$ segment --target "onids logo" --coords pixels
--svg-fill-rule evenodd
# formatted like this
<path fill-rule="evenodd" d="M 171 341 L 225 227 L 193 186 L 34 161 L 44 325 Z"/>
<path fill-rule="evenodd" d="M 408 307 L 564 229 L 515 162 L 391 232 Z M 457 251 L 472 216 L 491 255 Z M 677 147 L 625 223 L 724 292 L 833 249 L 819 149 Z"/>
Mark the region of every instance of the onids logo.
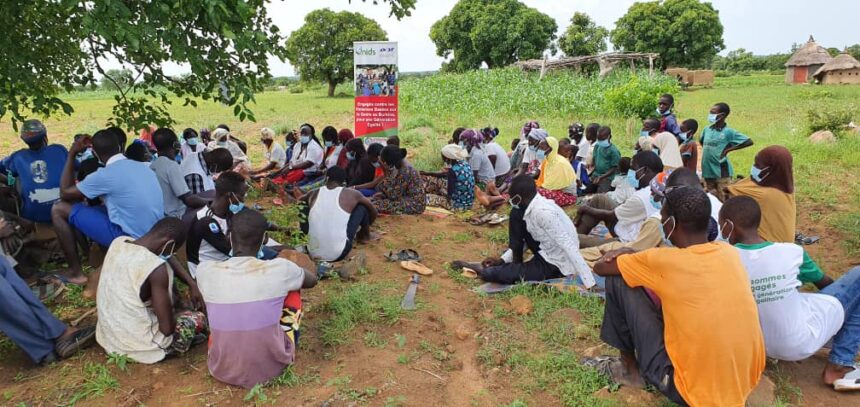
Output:
<path fill-rule="evenodd" d="M 360 47 L 355 49 L 355 54 L 357 55 L 370 56 L 375 56 L 377 53 L 375 49 L 371 48 L 368 48 Z"/>

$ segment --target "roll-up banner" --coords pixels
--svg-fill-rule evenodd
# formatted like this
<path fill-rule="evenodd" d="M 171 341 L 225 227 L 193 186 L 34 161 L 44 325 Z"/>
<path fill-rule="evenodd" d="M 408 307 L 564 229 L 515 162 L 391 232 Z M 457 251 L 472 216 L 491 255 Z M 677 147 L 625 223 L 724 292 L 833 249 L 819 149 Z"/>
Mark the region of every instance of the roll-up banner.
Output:
<path fill-rule="evenodd" d="M 397 42 L 354 42 L 354 86 L 355 90 L 354 117 L 355 137 L 366 137 L 365 144 L 373 142 L 381 142 L 385 145 L 385 139 L 398 134 L 398 47 Z"/>

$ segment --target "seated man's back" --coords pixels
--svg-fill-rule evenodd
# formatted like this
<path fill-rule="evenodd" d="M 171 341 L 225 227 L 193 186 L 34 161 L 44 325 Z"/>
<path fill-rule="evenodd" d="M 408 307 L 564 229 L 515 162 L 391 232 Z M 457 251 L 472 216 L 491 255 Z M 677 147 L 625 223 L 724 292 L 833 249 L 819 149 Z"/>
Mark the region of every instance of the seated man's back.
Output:
<path fill-rule="evenodd" d="M 265 261 L 250 257 L 234 257 L 222 262 L 202 262 L 197 268 L 198 284 L 206 302 L 211 331 L 208 366 L 212 376 L 223 382 L 248 388 L 278 376 L 285 367 L 293 363 L 296 346 L 288 340 L 279 323 L 287 294 L 302 287 L 304 271 L 292 262 L 281 258 Z"/>
<path fill-rule="evenodd" d="M 163 264 L 167 269 L 170 292 L 172 292 L 173 270 L 161 258 L 144 247 L 133 243 L 130 237 L 118 237 L 110 246 L 103 263 L 99 280 L 97 298 L 98 320 L 96 336 L 98 342 L 107 352 L 127 355 L 137 362 L 144 363 L 155 363 L 165 358 L 165 351 L 173 340 L 172 336 L 165 336 L 159 329 L 159 322 L 150 305 L 141 299 L 141 292 L 151 273 Z"/>

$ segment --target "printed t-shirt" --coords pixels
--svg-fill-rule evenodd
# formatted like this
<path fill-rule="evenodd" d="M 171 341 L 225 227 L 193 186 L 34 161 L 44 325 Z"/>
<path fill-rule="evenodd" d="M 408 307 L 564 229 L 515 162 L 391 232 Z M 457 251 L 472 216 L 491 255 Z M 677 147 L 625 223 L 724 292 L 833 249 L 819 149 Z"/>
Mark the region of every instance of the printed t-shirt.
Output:
<path fill-rule="evenodd" d="M 726 243 L 706 243 L 683 248 L 656 248 L 617 257 L 620 273 L 630 287 L 647 287 L 660 298 L 665 325 L 664 330 L 665 347 L 675 370 L 674 382 L 679 392 L 691 406 L 743 406 L 748 395 L 757 384 L 765 366 L 765 348 L 755 301 L 751 292 L 747 273 L 736 249 Z"/>
<path fill-rule="evenodd" d="M 56 143 L 37 150 L 25 149 L 20 150 L 4 158 L 0 163 L 0 173 L 7 176 L 10 172 L 14 178 L 22 201 L 21 216 L 26 219 L 34 222 L 51 223 L 51 209 L 53 205 L 59 198 L 60 190 L 59 186 L 61 177 L 68 155 L 66 148 Z"/>
<path fill-rule="evenodd" d="M 716 179 L 734 176 L 733 168 L 727 157 L 721 158 L 722 153 L 727 147 L 741 144 L 748 140 L 748 137 L 729 127 L 725 127 L 721 130 L 715 129 L 711 126 L 704 128 L 702 136 L 702 177 L 705 179 Z"/>
<path fill-rule="evenodd" d="M 208 354 L 208 368 L 213 377 L 225 383 L 250 388 L 280 375 L 284 368 L 293 363 L 295 356 L 295 345 L 284 332 L 279 323 L 286 296 L 291 291 L 299 290 L 303 284 L 304 271 L 294 263 L 285 259 L 260 260 L 252 257 L 234 257 L 222 262 L 203 261 L 197 268 L 197 283 L 206 304 L 211 333 Z"/>
<path fill-rule="evenodd" d="M 753 294 L 758 305 L 759 316 L 768 356 L 779 360 L 796 361 L 808 358 L 820 349 L 832 337 L 839 331 L 844 321 L 844 310 L 839 300 L 829 295 L 810 293 L 801 293 L 797 289 L 801 284 L 799 277 L 802 267 L 808 258 L 805 254 L 803 248 L 792 243 L 780 243 L 764 242 L 756 245 L 739 244 L 735 245 L 747 270 Z"/>
<path fill-rule="evenodd" d="M 148 167 L 142 163 L 132 160 L 125 159 L 122 155 L 118 154 L 110 158 L 105 167 L 99 169 L 77 184 L 77 188 L 86 198 L 93 199 L 102 197 L 105 203 L 110 221 L 121 227 L 124 232 L 135 238 L 139 238 L 148 232 L 154 224 L 164 216 L 164 207 L 161 187 L 154 172 Z"/>

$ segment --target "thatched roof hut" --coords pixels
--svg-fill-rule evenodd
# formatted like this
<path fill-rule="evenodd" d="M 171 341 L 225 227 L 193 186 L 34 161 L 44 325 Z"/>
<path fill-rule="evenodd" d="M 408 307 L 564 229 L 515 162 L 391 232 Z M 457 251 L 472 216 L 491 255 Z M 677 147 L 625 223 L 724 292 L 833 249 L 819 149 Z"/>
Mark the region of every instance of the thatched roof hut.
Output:
<path fill-rule="evenodd" d="M 846 50 L 836 57 L 830 60 L 815 72 L 813 76 L 822 84 L 860 84 L 860 62 L 852 56 Z"/>
<path fill-rule="evenodd" d="M 786 83 L 807 83 L 812 77 L 815 72 L 832 59 L 826 48 L 817 44 L 811 35 L 808 42 L 802 47 L 795 52 L 785 65 L 787 69 L 785 79 Z"/>

